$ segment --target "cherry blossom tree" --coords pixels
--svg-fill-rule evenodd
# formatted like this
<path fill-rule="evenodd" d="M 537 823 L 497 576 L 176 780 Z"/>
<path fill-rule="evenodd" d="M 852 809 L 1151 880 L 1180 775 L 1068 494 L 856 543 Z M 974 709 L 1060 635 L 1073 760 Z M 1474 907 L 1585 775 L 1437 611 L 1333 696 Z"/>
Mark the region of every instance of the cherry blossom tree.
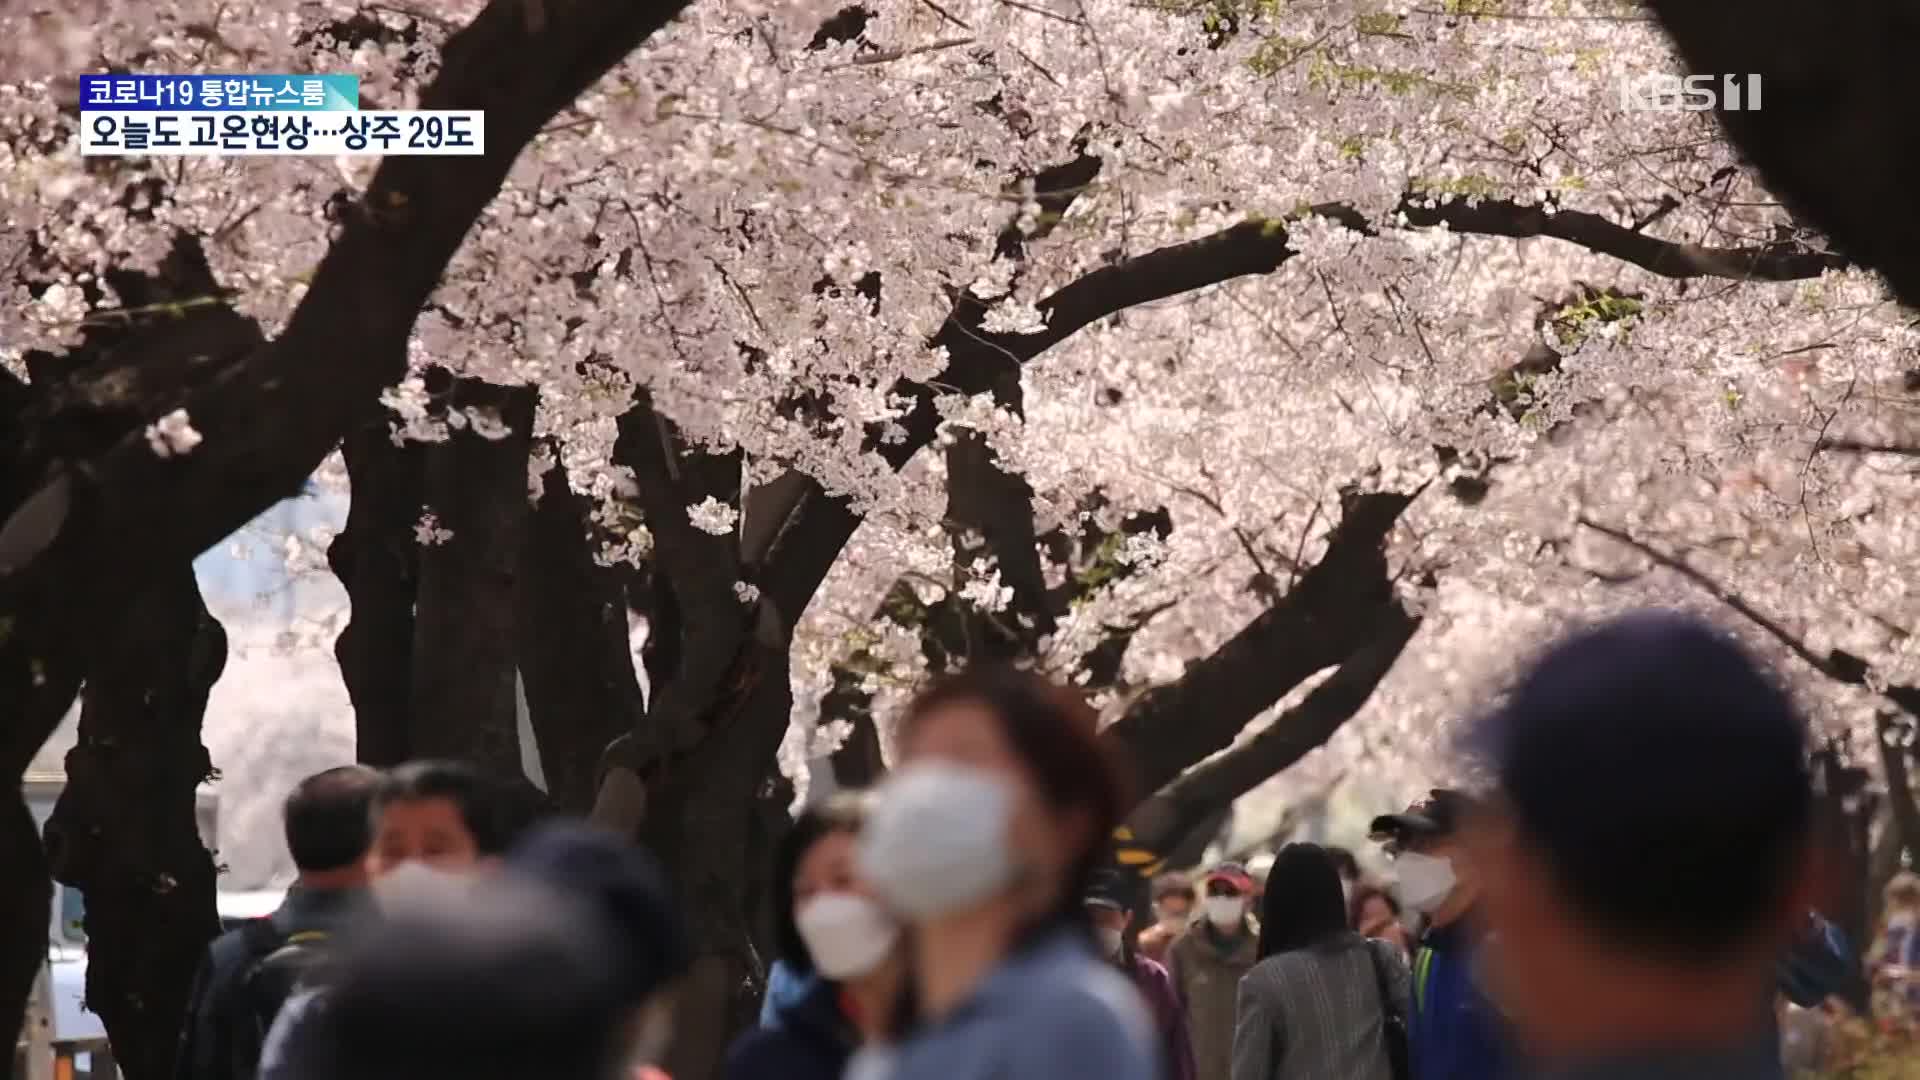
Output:
<path fill-rule="evenodd" d="M 97 638 L 191 558 L 312 475 L 352 491 L 351 517 L 327 553 L 353 604 L 336 648 L 368 762 L 450 753 L 516 771 L 515 684 L 523 686 L 552 797 L 640 837 L 672 867 L 701 945 L 676 1075 L 705 1076 L 764 966 L 759 873 L 811 758 L 833 751 L 848 782 L 884 767 L 891 717 L 928 672 L 972 659 L 1021 659 L 1086 687 L 1139 767 L 1138 835 L 1171 847 L 1218 807 L 1306 756 L 1433 770 L 1452 723 L 1526 651 L 1518 642 L 1477 657 L 1423 643 L 1477 633 L 1517 607 L 1540 629 L 1632 601 L 1716 603 L 1664 568 L 1623 565 L 1614 532 L 1704 558 L 1733 587 L 1896 680 L 1906 679 L 1904 472 L 1838 445 L 1898 435 L 1915 335 L 1880 283 L 1783 209 L 1703 115 L 1630 109 L 1620 86 L 1678 63 L 1647 13 L 1610 0 L 1330 0 L 1326 3 L 896 0 L 849 6 L 719 0 L 687 9 L 562 0 L 144 6 L 97 1 L 85 12 L 0 15 L 21 74 L 7 86 L 0 201 L 9 219 L 1 411 L 33 420 L 4 452 L 0 569 L 6 746 L 30 757 L 84 681 L 89 703 L 113 686 Z M 487 109 L 485 159 L 80 161 L 72 149 L 71 74 L 104 67 L 144 71 L 355 71 L 367 104 Z M 180 683 L 168 757 L 185 783 L 210 665 L 128 646 L 152 678 Z M 1837 736 L 1872 734 L 1857 688 L 1808 677 L 1809 701 Z M 20 985 L 41 876 L 13 885 L 10 986 Z M 210 905 L 205 854 L 173 851 L 183 913 Z M 171 987 L 185 977 L 107 968 L 97 998 Z M 212 343 L 166 353 L 148 337 L 196 318 L 220 322 Z M 157 1046 L 171 1003 L 140 1023 L 103 1009 L 117 1041 Z M 184 588 L 174 590 L 172 649 L 201 623 Z M 645 616 L 644 695 L 628 649 L 629 610 Z M 34 866 L 39 846 L 14 827 L 6 852 Z M 136 326 L 109 356 L 89 329 Z M 128 273 L 168 283 L 157 300 L 130 289 Z M 146 349 L 181 359 L 130 375 Z"/>

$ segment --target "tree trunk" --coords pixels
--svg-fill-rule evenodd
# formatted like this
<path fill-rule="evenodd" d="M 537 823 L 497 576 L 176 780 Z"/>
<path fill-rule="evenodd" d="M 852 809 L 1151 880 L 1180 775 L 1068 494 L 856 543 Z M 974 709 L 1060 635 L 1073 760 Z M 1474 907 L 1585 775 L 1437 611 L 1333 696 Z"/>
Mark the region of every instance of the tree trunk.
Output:
<path fill-rule="evenodd" d="M 342 451 L 349 473 L 350 503 L 346 526 L 328 548 L 329 565 L 348 593 L 350 621 L 336 640 L 335 654 L 354 709 L 358 760 L 377 767 L 391 767 L 411 758 L 408 718 L 419 550 L 413 531 L 420 515 L 425 447 L 419 444 L 394 445 L 384 410 L 379 410 L 343 440 Z"/>
<path fill-rule="evenodd" d="M 47 828 L 46 847 L 54 877 L 85 895 L 84 928 L 88 937 L 87 1004 L 104 1021 L 121 1069 L 128 1080 L 165 1080 L 170 1075 L 193 977 L 202 951 L 217 930 L 214 863 L 200 836 L 196 812 L 196 789 L 213 771 L 199 733 L 207 698 L 226 661 L 226 634 L 205 608 L 190 564 L 160 580 L 128 607 L 122 623 L 99 646 L 83 696 L 78 743 L 66 758 L 67 781 Z"/>
<path fill-rule="evenodd" d="M 497 418 L 508 426 L 506 435 L 488 439 L 468 425 L 427 449 L 426 506 L 451 539 L 425 542 L 419 554 L 420 571 L 414 617 L 410 747 L 416 757 L 467 758 L 502 777 L 522 774 L 515 694 L 515 584 L 528 515 L 527 466 L 534 402 L 531 388 L 503 388 L 461 378 L 454 383 L 448 415 L 455 418 L 469 408 Z"/>
<path fill-rule="evenodd" d="M 38 972 L 47 959 L 48 933 L 53 892 L 39 833 L 17 783 L 0 806 L 0 865 L 7 869 L 0 877 L 0 1022 L 11 1022 L 10 1032 L 18 1032 Z M 6 1058 L 10 1075 L 13 1055 L 10 1050 Z"/>
<path fill-rule="evenodd" d="M 691 755 L 648 775 L 648 809 L 640 837 L 661 860 L 678 889 L 696 951 L 694 966 L 676 1013 L 678 1024 L 667 1070 L 677 1080 L 717 1080 L 727 1042 L 753 1021 L 767 961 L 755 943 L 764 915 L 753 902 L 762 892 L 771 829 L 762 808 L 778 799 L 776 754 L 792 708 L 785 634 L 762 634 L 743 648 L 724 696 L 710 708 L 711 734 Z"/>
<path fill-rule="evenodd" d="M 531 515 L 517 583 L 516 652 L 535 740 L 550 796 L 564 812 L 585 815 L 593 804 L 598 761 L 612 740 L 639 725 L 645 711 L 628 637 L 628 609 L 620 574 L 595 562 L 589 536 L 588 501 L 570 489 L 563 470 L 555 468 L 544 477 L 544 492 Z"/>

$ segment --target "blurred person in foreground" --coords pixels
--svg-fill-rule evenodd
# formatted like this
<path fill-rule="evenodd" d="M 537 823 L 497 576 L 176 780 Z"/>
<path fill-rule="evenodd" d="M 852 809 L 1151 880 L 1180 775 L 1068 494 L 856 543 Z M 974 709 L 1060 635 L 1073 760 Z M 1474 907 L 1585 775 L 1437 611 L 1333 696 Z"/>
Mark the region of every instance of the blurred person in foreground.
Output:
<path fill-rule="evenodd" d="M 539 829 L 509 856 L 504 870 L 489 877 L 485 889 L 465 888 L 451 878 L 426 881 L 394 902 L 350 944 L 331 983 L 324 1018 L 327 1076 L 345 1080 L 615 1080 L 655 1079 L 672 1033 L 672 992 L 691 959 L 681 920 L 660 872 L 643 853 L 610 834 L 571 822 Z"/>
<path fill-rule="evenodd" d="M 364 861 L 377 919 L 387 908 L 415 892 L 439 893 L 458 890 L 468 879 L 497 862 L 527 823 L 524 803 L 508 787 L 460 762 L 420 761 L 396 767 L 381 778 L 370 799 L 371 842 Z M 325 1074 L 312 1072 L 308 1064 L 321 1058 L 325 1036 L 315 1021 L 330 981 L 330 963 L 321 965 L 289 999 L 267 1035 L 260 1057 L 259 1080 L 324 1080 Z"/>
<path fill-rule="evenodd" d="M 1710 1077 L 1719 1080 L 1776 1080 L 1784 1075 L 1772 1010 L 1781 956 L 1805 927 L 1815 885 L 1810 840 L 1814 813 L 1805 724 L 1781 687 L 1733 640 L 1698 618 L 1651 610 L 1622 617 L 1566 637 L 1535 663 L 1501 707 L 1476 726 L 1471 743 L 1497 782 L 1497 802 L 1472 831 L 1474 854 L 1485 880 L 1488 913 L 1502 940 L 1493 958 L 1537 1077 L 1564 1080 Z"/>
<path fill-rule="evenodd" d="M 1186 1015 L 1170 976 L 1162 965 L 1138 953 L 1130 933 L 1135 895 L 1122 874 L 1110 869 L 1097 872 L 1086 894 L 1086 907 L 1102 954 L 1133 982 L 1148 1005 L 1159 1029 L 1169 1080 L 1194 1080 L 1196 1075 Z"/>
<path fill-rule="evenodd" d="M 1403 956 L 1410 957 L 1413 951 L 1413 942 L 1403 922 L 1403 909 L 1390 891 L 1376 885 L 1366 884 L 1358 887 L 1351 895 L 1349 902 L 1349 921 L 1351 926 L 1364 937 L 1388 942 L 1401 949 Z"/>
<path fill-rule="evenodd" d="M 779 1006 L 772 1024 L 745 1033 L 731 1046 L 725 1066 L 727 1080 L 790 1078 L 794 1080 L 838 1080 L 855 1049 L 884 1033 L 891 1009 L 905 982 L 905 959 L 899 924 L 860 878 L 855 861 L 856 838 L 866 819 L 870 799 L 858 793 L 840 793 L 802 812 L 775 850 L 770 887 L 778 959 L 790 973 L 810 987 L 799 1000 Z"/>
<path fill-rule="evenodd" d="M 1466 851 L 1463 825 L 1475 802 L 1467 795 L 1454 789 L 1436 789 L 1403 812 L 1374 819 L 1370 830 L 1392 856 L 1400 902 L 1423 917 L 1426 925 L 1415 947 L 1411 978 L 1413 1013 L 1409 1023 L 1413 1080 L 1504 1080 L 1509 1071 L 1509 1039 L 1503 1016 L 1483 977 L 1489 944 L 1481 908 L 1485 881 Z"/>
<path fill-rule="evenodd" d="M 906 1002 L 895 1012 L 896 1040 L 885 1048 L 865 1047 L 850 1066 L 849 1077 L 890 1077 L 896 1080 L 1045 1080 L 1081 1076 L 1110 1080 L 1158 1080 L 1160 1047 L 1144 1004 L 1129 981 L 1098 956 L 1082 902 L 1090 877 L 1105 855 L 1125 801 L 1120 775 L 1097 731 L 1097 714 L 1079 697 L 1028 672 L 991 666 L 943 678 L 920 695 L 902 719 L 898 740 L 901 764 L 883 784 L 859 845 L 860 874 L 908 928 L 911 978 Z"/>
<path fill-rule="evenodd" d="M 175 1074 L 176 1080 L 253 1080 L 268 1031 L 290 995 L 294 978 L 347 923 L 364 899 L 367 877 L 363 860 L 370 842 L 369 808 L 381 774 L 369 767 L 350 765 L 324 770 L 297 783 L 283 804 L 284 836 L 298 875 L 281 906 L 271 914 L 224 933 L 210 944 L 192 991 Z"/>
<path fill-rule="evenodd" d="M 1188 930 L 1194 915 L 1196 900 L 1195 892 L 1187 876 L 1179 873 L 1167 873 L 1154 878 L 1151 897 L 1156 922 L 1138 934 L 1137 946 L 1139 954 L 1165 966 L 1171 944 Z"/>
<path fill-rule="evenodd" d="M 1273 865 L 1261 914 L 1260 960 L 1239 984 L 1230 1080 L 1397 1080 L 1395 1060 L 1405 1060 L 1409 978 L 1402 951 L 1387 942 L 1371 941 L 1350 929 L 1336 861 L 1318 844 L 1295 843 L 1280 850 Z"/>
<path fill-rule="evenodd" d="M 1240 981 L 1259 959 L 1259 937 L 1252 923 L 1250 905 L 1255 886 L 1252 877 L 1240 863 L 1226 862 L 1209 871 L 1201 881 L 1201 916 L 1187 933 L 1175 941 L 1169 952 L 1168 968 L 1187 1013 L 1198 1075 L 1204 1080 L 1227 1076 L 1232 1062 L 1237 993 Z"/>

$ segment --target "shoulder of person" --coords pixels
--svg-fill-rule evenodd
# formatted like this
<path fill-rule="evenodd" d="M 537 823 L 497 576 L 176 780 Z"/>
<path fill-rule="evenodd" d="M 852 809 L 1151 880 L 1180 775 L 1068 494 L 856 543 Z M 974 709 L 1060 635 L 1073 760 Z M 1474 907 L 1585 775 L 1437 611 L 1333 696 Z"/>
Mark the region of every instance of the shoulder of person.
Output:
<path fill-rule="evenodd" d="M 1033 1068 L 1016 1068 L 1013 1075 L 1021 1079 L 1069 1075 L 1052 1065 L 1069 1066 L 1076 1074 L 1097 1076 L 1104 1080 L 1150 1080 L 1159 1052 L 1158 1033 L 1139 990 L 1119 972 L 1103 964 L 1086 978 L 1063 982 L 1061 992 L 1052 992 L 1034 1002 L 1024 1021 L 1036 1029 L 1031 1036 L 1016 1036 L 1007 1042 L 1013 1061 Z"/>

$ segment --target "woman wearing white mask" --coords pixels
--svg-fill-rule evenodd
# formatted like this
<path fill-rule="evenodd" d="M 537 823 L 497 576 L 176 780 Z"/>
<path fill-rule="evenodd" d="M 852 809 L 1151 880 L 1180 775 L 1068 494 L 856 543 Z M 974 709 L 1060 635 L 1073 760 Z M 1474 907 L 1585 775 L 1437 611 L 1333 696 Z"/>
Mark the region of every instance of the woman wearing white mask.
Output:
<path fill-rule="evenodd" d="M 729 1052 L 724 1073 L 729 1080 L 838 1080 L 855 1049 L 882 1031 L 905 978 L 898 923 L 872 896 L 855 865 L 855 842 L 867 814 L 867 798 L 845 792 L 803 812 L 776 849 L 770 890 L 775 917 L 774 935 L 780 958 L 792 973 L 810 982 L 810 988 L 797 1000 L 777 1010 L 774 1024 L 741 1035 Z"/>
<path fill-rule="evenodd" d="M 1159 1042 L 1135 987 L 1097 954 L 1082 898 L 1123 806 L 1122 784 L 1097 733 L 1097 716 L 1077 697 L 1025 672 L 977 668 L 938 683 L 914 702 L 899 731 L 900 767 L 884 786 L 860 842 L 860 867 L 875 891 L 909 926 L 912 998 L 897 1016 L 897 1042 L 857 1058 L 848 1076 L 914 1080 L 1051 1080 L 1078 1075 L 1110 1080 L 1157 1080 L 1164 1075 Z"/>

